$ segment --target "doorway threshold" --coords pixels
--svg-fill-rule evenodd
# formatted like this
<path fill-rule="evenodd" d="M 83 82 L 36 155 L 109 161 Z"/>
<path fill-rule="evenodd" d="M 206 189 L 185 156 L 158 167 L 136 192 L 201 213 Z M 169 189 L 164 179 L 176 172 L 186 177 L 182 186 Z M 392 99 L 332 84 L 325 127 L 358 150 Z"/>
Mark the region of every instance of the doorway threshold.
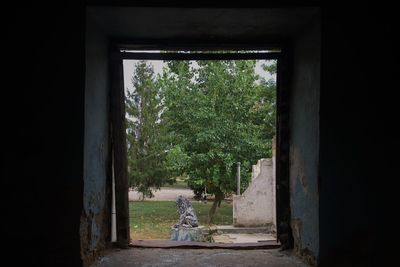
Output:
<path fill-rule="evenodd" d="M 275 240 L 270 240 L 248 243 L 227 243 L 209 242 L 185 241 L 163 240 L 131 240 L 129 247 L 150 248 L 183 248 L 192 249 L 196 248 L 203 249 L 273 249 L 280 248 L 281 244 Z"/>

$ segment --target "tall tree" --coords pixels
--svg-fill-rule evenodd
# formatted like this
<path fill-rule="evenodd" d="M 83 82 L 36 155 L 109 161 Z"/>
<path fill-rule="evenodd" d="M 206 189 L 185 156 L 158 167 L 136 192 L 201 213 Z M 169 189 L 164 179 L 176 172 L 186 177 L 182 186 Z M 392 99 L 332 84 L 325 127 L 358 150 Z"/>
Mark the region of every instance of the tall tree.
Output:
<path fill-rule="evenodd" d="M 162 140 L 163 136 L 165 136 L 163 124 L 161 123 L 160 116 L 162 108 L 160 99 L 159 88 L 156 84 L 152 65 L 148 65 L 145 61 L 139 61 L 135 66 L 135 71 L 131 80 L 133 87 L 133 92 L 127 92 L 126 103 L 128 147 L 128 155 L 129 177 L 130 185 L 142 194 L 142 200 L 146 197 L 153 198 L 152 188 L 159 189 L 168 179 L 167 171 L 165 161 L 166 154 Z"/>
<path fill-rule="evenodd" d="M 189 185 L 193 188 L 206 187 L 208 192 L 215 195 L 215 200 L 209 214 L 209 223 L 212 222 L 217 206 L 228 192 L 230 193 L 236 189 L 235 176 L 235 163 L 242 162 L 243 183 L 248 182 L 251 167 L 259 158 L 271 156 L 271 139 L 274 131 L 273 118 L 274 114 L 272 101 L 269 105 L 263 105 L 269 101 L 265 92 L 268 82 L 264 81 L 258 83 L 259 78 L 255 71 L 256 61 L 247 61 L 198 61 L 195 68 L 191 66 L 191 62 L 183 61 L 168 62 L 169 68 L 165 70 L 160 84 L 163 88 L 163 93 L 165 108 L 163 116 L 169 131 L 173 136 L 169 142 L 173 145 L 179 145 L 181 157 L 180 169 L 189 175 Z M 269 83 L 269 89 L 274 89 Z"/>

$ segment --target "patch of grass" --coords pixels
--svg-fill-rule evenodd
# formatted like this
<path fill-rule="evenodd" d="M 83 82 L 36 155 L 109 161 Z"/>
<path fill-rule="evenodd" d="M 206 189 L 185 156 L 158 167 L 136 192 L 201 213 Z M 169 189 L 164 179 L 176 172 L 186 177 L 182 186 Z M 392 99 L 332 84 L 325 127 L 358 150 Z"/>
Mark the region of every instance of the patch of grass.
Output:
<path fill-rule="evenodd" d="M 129 203 L 130 219 L 130 230 L 132 239 L 169 239 L 171 226 L 178 222 L 179 217 L 175 205 L 175 201 L 135 201 Z M 214 224 L 219 225 L 227 225 L 232 224 L 232 204 L 223 201 L 217 211 L 214 220 Z M 208 214 L 213 202 L 203 203 L 191 201 L 198 217 L 200 225 L 207 225 Z"/>

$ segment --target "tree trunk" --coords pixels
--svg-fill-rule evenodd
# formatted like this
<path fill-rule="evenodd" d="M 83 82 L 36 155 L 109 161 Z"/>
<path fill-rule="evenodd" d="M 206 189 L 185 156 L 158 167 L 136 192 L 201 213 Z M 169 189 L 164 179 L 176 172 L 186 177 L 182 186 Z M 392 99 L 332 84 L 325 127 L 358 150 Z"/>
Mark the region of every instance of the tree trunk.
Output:
<path fill-rule="evenodd" d="M 225 195 L 221 192 L 219 192 L 215 194 L 215 198 L 212 206 L 209 212 L 208 220 L 208 224 L 211 224 L 213 222 L 214 216 L 215 215 L 217 206 L 219 206 L 218 203 L 219 203 L 223 200 L 224 196 Z"/>

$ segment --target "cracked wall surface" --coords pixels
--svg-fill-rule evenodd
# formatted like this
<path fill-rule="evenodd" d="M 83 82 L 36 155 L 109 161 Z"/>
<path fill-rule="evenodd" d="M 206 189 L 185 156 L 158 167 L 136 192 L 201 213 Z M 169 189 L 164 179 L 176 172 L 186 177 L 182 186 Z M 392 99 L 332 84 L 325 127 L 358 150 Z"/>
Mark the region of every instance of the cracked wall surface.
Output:
<path fill-rule="evenodd" d="M 265 158 L 257 161 L 257 165 L 253 165 L 252 178 L 251 182 L 246 190 L 240 195 L 233 195 L 233 224 L 236 226 L 256 226 L 269 225 L 273 231 L 276 227 L 276 224 L 274 215 L 276 203 L 274 192 L 275 188 L 275 170 L 273 164 L 273 159 L 269 158 Z"/>
<path fill-rule="evenodd" d="M 306 29 L 295 41 L 294 54 L 293 84 L 291 96 L 290 129 L 291 127 L 290 146 L 290 189 L 291 225 L 293 233 L 294 242 L 294 246 L 296 253 L 312 265 L 317 264 L 319 249 L 319 210 L 318 176 L 319 142 L 319 103 L 320 81 L 320 40 L 319 26 L 315 24 Z"/>
<path fill-rule="evenodd" d="M 81 256 L 85 265 L 92 261 L 99 251 L 105 248 L 110 231 L 109 226 L 109 216 L 110 212 L 109 201 L 109 156 L 108 87 L 108 65 L 107 43 L 104 35 L 89 22 L 87 24 L 86 47 L 86 73 L 85 96 L 85 123 L 84 146 L 84 187 L 83 210 L 81 217 L 80 235 L 81 239 Z"/>

